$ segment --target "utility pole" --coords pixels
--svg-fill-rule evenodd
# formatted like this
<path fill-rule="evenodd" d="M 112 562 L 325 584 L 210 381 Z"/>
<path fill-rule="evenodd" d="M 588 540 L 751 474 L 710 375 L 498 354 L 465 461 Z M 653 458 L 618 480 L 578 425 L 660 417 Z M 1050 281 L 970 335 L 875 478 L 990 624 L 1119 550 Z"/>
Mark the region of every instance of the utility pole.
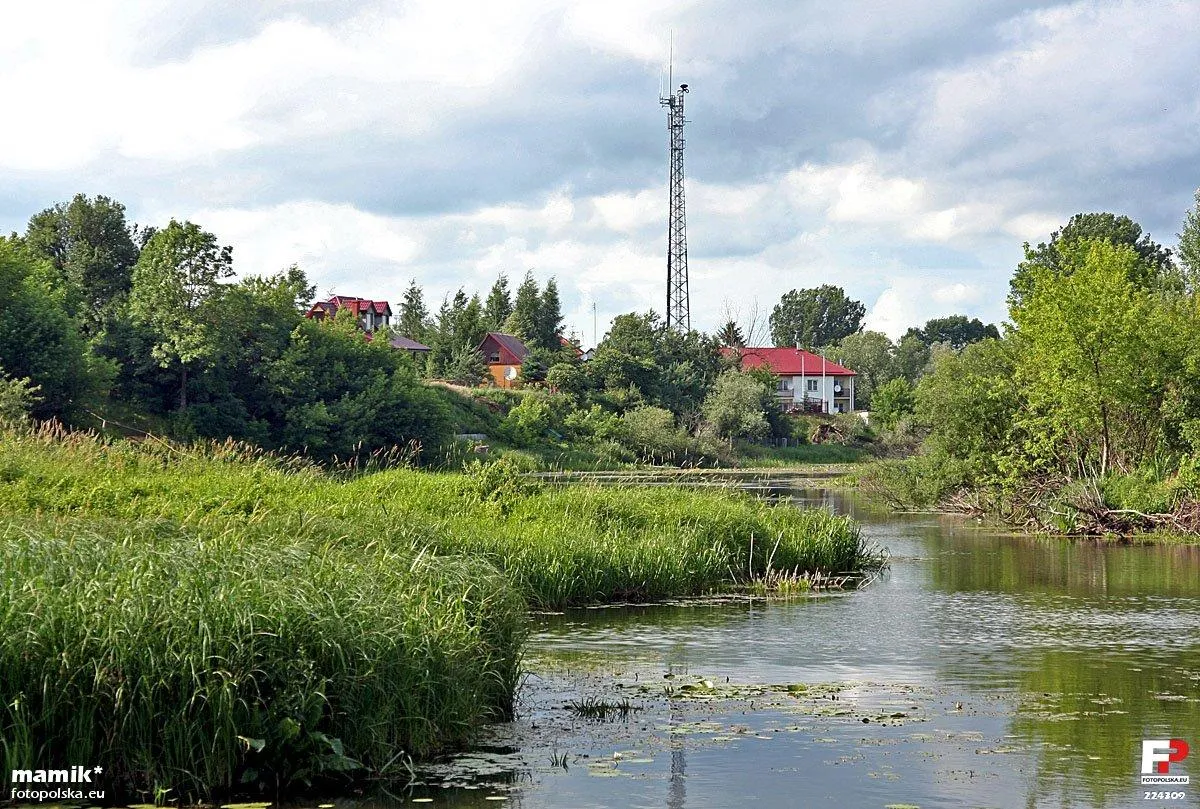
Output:
<path fill-rule="evenodd" d="M 686 122 L 684 115 L 684 98 L 688 90 L 688 84 L 681 84 L 673 94 L 660 97 L 660 104 L 667 109 L 667 118 L 669 137 L 669 207 L 667 261 L 667 299 L 666 320 L 667 326 L 685 332 L 690 330 L 690 305 L 688 284 L 687 244 L 686 235 L 684 170 L 684 126 Z"/>

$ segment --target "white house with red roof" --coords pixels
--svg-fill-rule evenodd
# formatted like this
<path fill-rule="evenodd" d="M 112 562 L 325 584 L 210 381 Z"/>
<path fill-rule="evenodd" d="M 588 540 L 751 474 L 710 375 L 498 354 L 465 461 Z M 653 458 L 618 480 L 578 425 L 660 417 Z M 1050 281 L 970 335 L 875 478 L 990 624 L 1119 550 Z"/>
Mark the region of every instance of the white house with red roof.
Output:
<path fill-rule="evenodd" d="M 850 413 L 855 411 L 855 372 L 811 352 L 796 348 L 746 347 L 746 348 L 722 348 L 723 355 L 740 354 L 741 367 L 745 369 L 765 367 L 777 377 L 777 394 L 785 410 L 831 413 Z"/>

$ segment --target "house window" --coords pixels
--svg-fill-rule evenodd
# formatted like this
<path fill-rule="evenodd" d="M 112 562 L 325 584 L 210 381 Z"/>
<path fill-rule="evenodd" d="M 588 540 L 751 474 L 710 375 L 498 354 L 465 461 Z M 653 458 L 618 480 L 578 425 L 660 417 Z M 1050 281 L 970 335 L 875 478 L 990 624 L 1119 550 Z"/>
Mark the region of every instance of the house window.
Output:
<path fill-rule="evenodd" d="M 809 379 L 806 383 L 806 388 L 807 392 L 812 393 L 818 392 L 818 380 L 814 379 Z"/>
<path fill-rule="evenodd" d="M 782 392 L 791 392 L 793 389 L 793 380 L 788 377 L 780 377 L 777 383 L 777 391 Z"/>
<path fill-rule="evenodd" d="M 488 361 L 490 363 L 500 363 L 500 356 L 498 352 L 490 355 Z"/>

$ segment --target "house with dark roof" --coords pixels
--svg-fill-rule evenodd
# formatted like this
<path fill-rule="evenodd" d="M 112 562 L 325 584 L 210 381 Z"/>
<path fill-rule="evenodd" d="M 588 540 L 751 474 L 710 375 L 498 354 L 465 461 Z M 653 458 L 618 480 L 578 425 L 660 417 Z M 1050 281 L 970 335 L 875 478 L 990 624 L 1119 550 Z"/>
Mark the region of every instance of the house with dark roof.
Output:
<path fill-rule="evenodd" d="M 794 412 L 855 413 L 854 387 L 856 372 L 805 350 L 790 347 L 736 348 L 725 347 L 721 349 L 723 356 L 739 355 L 742 369 L 767 368 L 776 378 L 776 389 L 781 405 L 785 410 Z"/>
<path fill-rule="evenodd" d="M 314 319 L 321 320 L 327 317 L 332 318 L 342 309 L 348 309 L 353 313 L 361 328 L 369 334 L 389 324 L 392 311 L 387 301 L 377 301 L 351 296 L 333 296 L 327 300 L 314 303 L 305 316 Z"/>
<path fill-rule="evenodd" d="M 431 349 L 431 348 L 419 342 L 404 336 L 394 336 L 389 340 L 389 344 L 394 348 L 408 352 L 413 360 L 418 363 L 418 367 L 422 367 Z"/>
<path fill-rule="evenodd" d="M 520 376 L 521 364 L 530 351 L 523 342 L 515 336 L 496 332 L 489 332 L 477 349 L 487 363 L 492 380 L 499 387 L 511 388 Z"/>

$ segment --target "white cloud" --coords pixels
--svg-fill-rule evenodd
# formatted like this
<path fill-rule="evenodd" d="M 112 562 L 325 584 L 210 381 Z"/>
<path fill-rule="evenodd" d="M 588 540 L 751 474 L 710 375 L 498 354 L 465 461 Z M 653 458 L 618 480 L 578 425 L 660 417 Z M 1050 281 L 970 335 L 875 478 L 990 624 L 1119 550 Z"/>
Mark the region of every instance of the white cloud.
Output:
<path fill-rule="evenodd" d="M 666 199 L 661 112 L 654 107 L 654 75 L 665 60 L 669 30 L 676 29 L 677 79 L 693 82 L 688 186 L 693 322 L 715 327 L 724 301 L 761 300 L 766 310 L 788 289 L 834 282 L 871 305 L 871 322 L 894 332 L 952 310 L 995 320 L 1022 241 L 1041 242 L 1073 212 L 1103 208 L 1159 216 L 1145 226 L 1164 233 L 1164 200 L 1189 200 L 1200 149 L 1200 105 L 1194 99 L 1200 7 L 1194 3 L 1077 2 L 1005 16 L 999 8 L 953 1 L 738 6 L 707 0 L 595 3 L 578 0 L 516 0 L 504 3 L 265 3 L 250 9 L 219 0 L 194 3 L 49 0 L 13 6 L 0 30 L 0 89 L 17 124 L 0 128 L 1 233 L 72 188 L 119 196 L 139 222 L 191 217 L 233 245 L 240 270 L 267 273 L 297 261 L 325 288 L 395 299 L 411 276 L 427 283 L 432 301 L 456 287 L 485 288 L 497 271 L 559 278 L 570 319 L 590 323 L 593 300 L 602 321 L 621 311 L 662 308 Z"/>

